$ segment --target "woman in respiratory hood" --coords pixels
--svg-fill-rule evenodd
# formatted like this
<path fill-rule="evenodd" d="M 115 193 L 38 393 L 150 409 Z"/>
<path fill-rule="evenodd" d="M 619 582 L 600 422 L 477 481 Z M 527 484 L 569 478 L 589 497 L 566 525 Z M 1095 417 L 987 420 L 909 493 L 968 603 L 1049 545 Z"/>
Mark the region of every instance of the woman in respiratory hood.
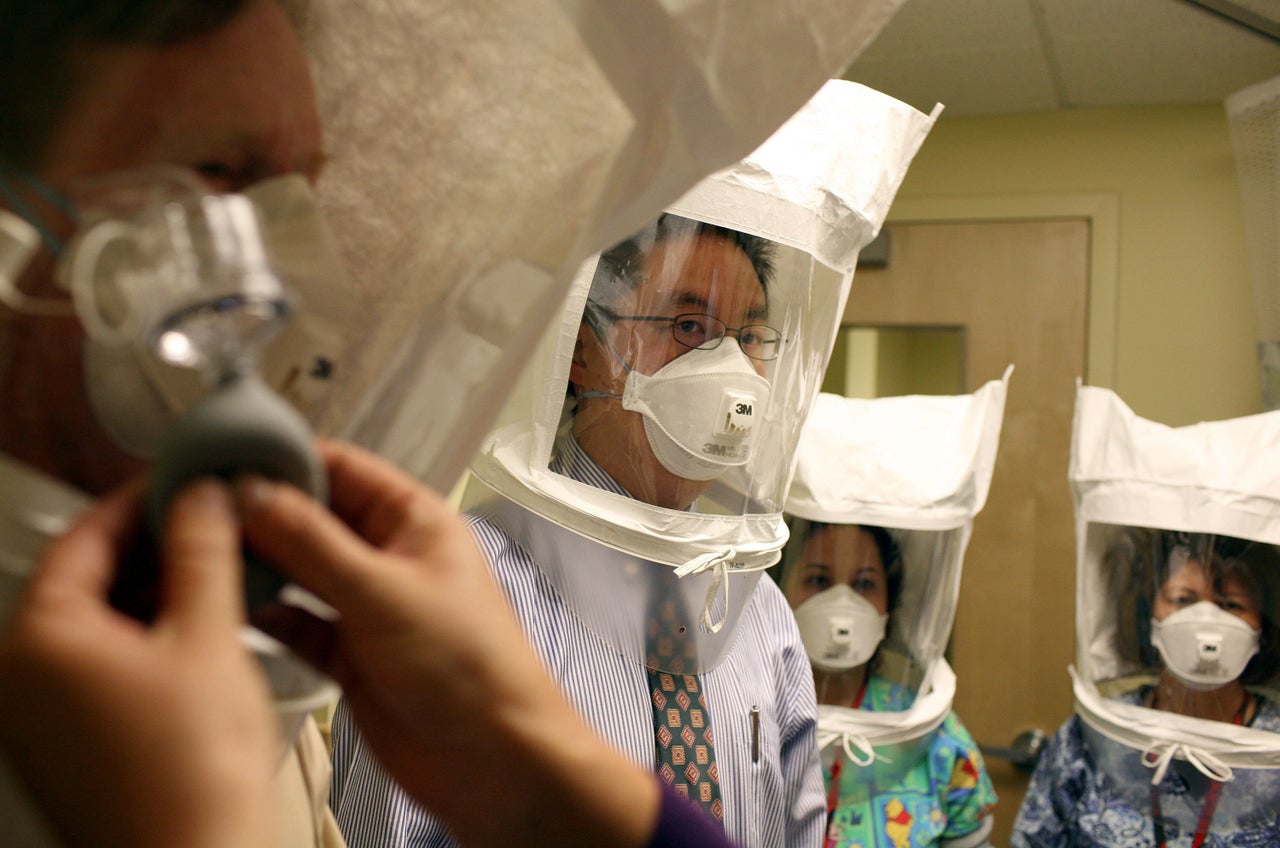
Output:
<path fill-rule="evenodd" d="M 789 558 L 782 588 L 794 611 L 813 669 L 818 703 L 871 712 L 902 711 L 911 707 L 916 693 L 881 674 L 881 648 L 903 589 L 903 563 L 900 548 L 888 530 L 878 526 L 813 522 L 793 518 L 793 546 L 800 551 L 798 559 Z M 882 783 L 874 759 L 861 764 L 837 755 L 823 770 L 829 798 L 825 846 L 986 845 L 995 794 L 974 740 L 952 711 L 929 742 L 929 751 L 905 774 L 887 768 Z"/>
<path fill-rule="evenodd" d="M 1274 546 L 1220 535 L 1129 527 L 1114 528 L 1115 540 L 1103 558 L 1103 571 L 1111 576 L 1116 607 L 1116 653 L 1126 663 L 1144 669 L 1114 698 L 1123 704 L 1255 730 L 1280 731 L 1280 707 L 1272 690 L 1261 688 L 1274 680 L 1280 664 L 1280 633 L 1271 612 L 1280 601 L 1280 554 Z M 1246 786 L 1233 786 L 1230 769 L 1215 778 L 1186 768 L 1169 768 L 1155 784 L 1144 778 L 1131 751 L 1128 771 L 1136 773 L 1132 792 L 1113 779 L 1112 748 L 1087 743 L 1088 729 L 1074 716 L 1053 739 L 1034 775 L 1015 828 L 1014 845 L 1271 845 L 1280 835 L 1273 793 L 1270 814 L 1254 825 L 1238 820 L 1231 833 L 1213 825 L 1221 805 Z M 1142 755 L 1142 764 L 1158 769 L 1157 752 L 1150 750 Z M 1121 833 L 1113 829 L 1120 820 L 1129 826 Z"/>
<path fill-rule="evenodd" d="M 984 505 L 995 461 L 1010 370 L 968 395 L 859 398 L 821 393 L 803 427 L 786 504 L 790 532 L 779 582 L 793 612 L 814 675 L 818 705 L 818 738 L 827 793 L 826 846 L 987 845 L 996 797 L 977 745 L 951 709 L 957 680 L 944 656 L 959 596 L 964 557 L 974 518 Z"/>
<path fill-rule="evenodd" d="M 1077 391 L 1069 472 L 1077 528 L 1076 656 L 1071 670 L 1074 713 L 1045 746 L 1015 822 L 1010 842 L 1018 848 L 1049 846 L 1280 846 L 1280 707 L 1275 688 L 1280 661 L 1280 481 L 1273 470 L 1280 451 L 1280 414 L 1272 412 L 1175 428 L 1137 416 L 1113 391 L 1082 385 Z"/>
<path fill-rule="evenodd" d="M 866 703 L 869 688 L 885 691 L 901 688 L 873 674 L 878 664 L 880 645 L 886 635 L 892 607 L 901 593 L 902 565 L 898 546 L 885 528 L 868 526 L 814 523 L 807 525 L 799 565 L 789 570 L 783 589 L 794 610 L 814 672 L 819 701 L 860 708 Z"/>

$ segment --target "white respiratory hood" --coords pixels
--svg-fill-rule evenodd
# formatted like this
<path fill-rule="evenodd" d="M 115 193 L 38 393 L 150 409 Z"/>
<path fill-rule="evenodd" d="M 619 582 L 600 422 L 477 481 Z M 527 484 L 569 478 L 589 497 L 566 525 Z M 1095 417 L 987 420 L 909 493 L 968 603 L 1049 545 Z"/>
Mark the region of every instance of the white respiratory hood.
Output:
<path fill-rule="evenodd" d="M 804 646 L 813 666 L 826 672 L 839 672 L 865 664 L 872 656 L 887 632 L 888 615 L 879 613 L 872 604 L 848 586 L 842 584 L 820 592 L 800 604 L 794 612 Z"/>
<path fill-rule="evenodd" d="M 1152 620 L 1151 640 L 1170 671 L 1190 688 L 1203 690 L 1219 687 L 1237 679 L 1259 648 L 1260 632 L 1250 627 L 1246 622 L 1209 601 L 1201 601 L 1174 612 L 1161 621 Z"/>
<path fill-rule="evenodd" d="M 750 459 L 758 415 L 767 407 L 770 396 L 770 384 L 757 373 L 734 340 L 726 338 L 713 350 L 692 349 L 648 376 L 632 371 L 628 375 L 622 400 L 623 408 L 643 414 L 646 435 L 657 459 L 671 473 L 689 480 L 711 480 L 729 467 L 743 465 Z"/>
<path fill-rule="evenodd" d="M 1232 691 L 1209 692 L 1236 681 L 1267 704 L 1275 681 L 1273 648 L 1262 636 L 1280 622 L 1280 596 L 1273 590 L 1280 572 L 1280 488 L 1276 459 L 1280 454 L 1280 411 L 1174 427 L 1136 415 L 1115 392 L 1098 387 L 1077 387 L 1069 476 L 1075 501 L 1077 550 L 1076 657 L 1072 671 L 1075 708 L 1085 726 L 1085 740 L 1104 778 L 1133 789 L 1142 804 L 1162 762 L 1179 769 L 1189 764 L 1214 781 L 1227 774 L 1235 799 L 1260 798 L 1268 811 L 1275 808 L 1275 769 L 1280 767 L 1280 738 L 1265 721 L 1236 724 L 1230 711 L 1239 696 Z M 1212 833 L 1230 833 L 1249 807 L 1224 807 L 1215 814 Z M 1223 709 L 1216 720 L 1184 707 L 1208 703 Z M 1193 832 L 1198 808 L 1176 824 Z M 1179 688 L 1164 687 L 1168 675 L 1176 678 Z M 1155 700 L 1147 697 L 1152 685 L 1159 686 Z"/>
<path fill-rule="evenodd" d="M 855 83 L 833 79 L 780 130 L 737 165 L 713 174 L 579 269 L 554 333 L 548 335 L 528 372 L 528 393 L 514 402 L 473 463 L 473 472 L 494 492 L 561 526 L 652 562 L 739 571 L 766 568 L 777 561 L 787 533 L 781 512 L 802 422 L 813 403 L 843 313 L 858 250 L 876 234 L 909 163 L 935 118 Z M 628 377 L 623 404 L 636 431 L 643 430 L 654 457 L 592 456 L 598 464 L 630 479 L 621 485 L 629 494 L 666 492 L 670 476 L 708 486 L 681 486 L 672 498 L 619 497 L 554 471 L 568 432 L 591 452 L 620 443 L 613 434 L 590 437 L 584 426 L 612 427 L 611 416 L 582 416 L 583 407 L 565 404 L 588 303 L 618 311 L 615 346 L 634 369 L 637 351 L 661 351 L 645 358 L 654 368 L 648 379 Z M 783 343 L 760 377 L 727 335 L 716 349 L 684 351 L 672 360 L 672 331 L 658 322 L 680 316 L 684 304 L 737 330 L 759 323 L 776 332 Z M 765 292 L 762 303 L 754 284 L 745 286 L 744 256 Z M 721 244 L 705 249 L 704 233 Z M 694 226 L 680 230 L 675 218 Z"/>

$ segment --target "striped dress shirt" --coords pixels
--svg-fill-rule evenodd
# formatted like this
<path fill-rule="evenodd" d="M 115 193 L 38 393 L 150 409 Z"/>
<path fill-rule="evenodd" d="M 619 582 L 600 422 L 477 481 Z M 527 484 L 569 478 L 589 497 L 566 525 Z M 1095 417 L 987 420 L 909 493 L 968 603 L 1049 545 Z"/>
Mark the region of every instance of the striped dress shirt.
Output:
<path fill-rule="evenodd" d="M 726 834 L 739 846 L 821 846 L 825 802 L 815 736 L 816 707 L 810 666 L 790 610 L 778 587 L 764 575 L 747 602 L 722 661 L 701 675 L 713 722 Z M 472 516 L 470 526 L 534 647 L 571 702 L 601 734 L 645 769 L 655 764 L 653 717 L 646 669 L 589 630 L 563 600 L 526 550 L 490 521 Z M 350 848 L 420 848 L 457 845 L 440 821 L 412 801 L 381 768 L 358 734 L 344 701 L 333 718 L 334 774 L 331 804 Z M 562 444 L 551 469 L 612 492 L 626 493 L 569 438 Z M 753 730 L 752 707 L 759 708 L 759 720 Z M 537 834 L 529 834 L 529 845 L 537 845 Z"/>

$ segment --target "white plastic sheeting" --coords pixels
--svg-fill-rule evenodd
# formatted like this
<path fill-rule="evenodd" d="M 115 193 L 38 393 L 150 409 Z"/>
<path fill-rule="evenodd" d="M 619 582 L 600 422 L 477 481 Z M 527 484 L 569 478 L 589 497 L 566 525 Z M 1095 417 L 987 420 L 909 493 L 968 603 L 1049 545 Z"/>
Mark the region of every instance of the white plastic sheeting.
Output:
<path fill-rule="evenodd" d="M 710 171 L 744 157 L 862 51 L 903 0 L 727 0 L 614 2 L 456 0 L 314 0 L 306 27 L 331 159 L 318 190 L 353 277 L 351 308 L 338 351 L 317 351 L 341 368 L 315 416 L 322 432 L 349 437 L 384 454 L 441 489 L 453 484 L 516 382 L 543 330 L 560 308 L 569 281 L 583 258 L 633 231 Z"/>
<path fill-rule="evenodd" d="M 534 390 L 534 412 L 515 412 L 516 422 L 495 432 L 472 467 L 478 477 L 502 495 L 556 523 L 622 551 L 671 566 L 724 564 L 730 569 L 760 569 L 775 563 L 787 536 L 779 513 L 799 429 L 817 393 L 843 309 L 858 250 L 878 232 L 892 197 L 936 116 L 927 116 L 894 99 L 854 83 L 833 81 L 798 115 L 741 164 L 712 175 L 670 206 L 673 213 L 777 241 L 810 258 L 819 251 L 840 265 L 832 267 L 809 260 L 811 279 L 791 293 L 799 317 L 783 330 L 788 342 L 772 373 L 773 393 L 763 422 L 766 432 L 756 437 L 757 455 L 740 476 L 727 475 L 720 483 L 748 501 L 740 510 L 692 512 L 663 508 L 582 485 L 547 469 L 564 413 L 565 387 L 595 263 L 585 263 L 574 283 L 557 332 L 550 336 L 529 378 Z M 784 294 L 770 293 L 770 299 L 787 300 Z"/>

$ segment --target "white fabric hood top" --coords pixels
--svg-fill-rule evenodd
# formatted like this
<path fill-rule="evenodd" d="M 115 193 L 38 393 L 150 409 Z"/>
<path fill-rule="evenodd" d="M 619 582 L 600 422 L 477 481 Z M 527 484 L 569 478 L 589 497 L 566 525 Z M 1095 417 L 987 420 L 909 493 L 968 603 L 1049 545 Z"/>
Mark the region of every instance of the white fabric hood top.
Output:
<path fill-rule="evenodd" d="M 352 279 L 331 311 L 341 317 L 342 337 L 315 355 L 340 363 L 337 378 L 321 398 L 304 399 L 307 417 L 324 433 L 352 439 L 379 452 L 442 490 L 453 485 L 505 402 L 543 332 L 561 308 L 567 284 L 585 257 L 635 230 L 702 177 L 752 151 L 827 80 L 849 64 L 889 20 L 904 0 L 732 0 L 649 0 L 595 5 L 548 0 L 512 3 L 501 0 L 424 0 L 410 4 L 388 0 L 315 0 L 306 11 L 305 40 L 313 61 L 329 158 L 317 192 Z"/>
<path fill-rule="evenodd" d="M 1069 477 L 1077 505 L 1078 523 L 1083 521 L 1217 533 L 1280 545 L 1280 463 L 1259 461 L 1280 451 L 1280 415 L 1269 413 L 1174 428 L 1136 416 L 1112 391 L 1082 385 L 1077 392 Z"/>
<path fill-rule="evenodd" d="M 929 530 L 952 529 L 969 523 L 985 504 L 996 457 L 1008 384 L 1012 365 L 1000 379 L 991 381 L 969 396 L 911 396 L 861 399 L 821 393 L 804 427 L 786 507 L 787 513 L 815 521 Z"/>
<path fill-rule="evenodd" d="M 1109 530 L 1128 527 L 1223 535 L 1273 545 L 1280 543 L 1280 428 L 1280 412 L 1173 428 L 1136 416 L 1111 390 L 1081 385 L 1077 393 L 1069 476 L 1076 504 L 1077 544 L 1076 668 L 1071 671 L 1077 712 L 1093 729 L 1110 739 L 1154 756 L 1189 760 L 1206 772 L 1231 773 L 1231 767 L 1280 767 L 1280 734 L 1154 710 L 1104 697 L 1108 682 L 1128 673 L 1114 649 L 1116 623 L 1107 601 L 1108 585 L 1102 566 Z"/>
<path fill-rule="evenodd" d="M 851 273 L 859 252 L 879 231 L 910 163 L 943 108 L 939 104 L 929 116 L 864 86 L 843 80 L 831 80 L 772 137 L 740 163 L 703 181 L 669 207 L 672 212 L 740 229 L 745 209 L 752 228 L 771 239 L 806 251 L 830 268 Z"/>
<path fill-rule="evenodd" d="M 974 517 L 985 503 L 995 462 L 1012 365 L 999 380 L 991 380 L 973 394 L 957 396 L 912 396 L 860 399 L 820 393 L 803 431 L 785 511 L 797 520 L 795 533 L 805 533 L 811 522 L 847 525 L 872 525 L 887 528 L 899 547 L 903 573 L 899 597 L 891 610 L 891 631 L 882 646 L 878 674 L 917 693 L 911 708 L 900 712 L 872 712 L 834 705 L 819 706 L 819 742 L 823 747 L 839 742 L 853 762 L 866 765 L 875 750 L 917 739 L 934 730 L 951 710 L 956 680 L 943 655 L 954 619 L 963 559 Z M 797 536 L 788 547 L 783 569 L 798 568 L 805 541 Z M 791 584 L 785 571 L 781 579 L 784 592 Z M 905 753 L 885 753 L 891 760 Z"/>
<path fill-rule="evenodd" d="M 665 509 L 589 487 L 547 470 L 562 419 L 570 365 L 596 263 L 586 262 L 575 281 L 558 331 L 550 336 L 533 368 L 534 408 L 515 410 L 512 424 L 496 432 L 472 467 L 478 477 L 505 497 L 559 525 L 648 561 L 697 570 L 708 568 L 761 569 L 775 562 L 787 536 L 780 516 L 784 487 L 799 430 L 825 369 L 859 249 L 875 236 L 910 162 L 936 118 L 847 80 L 829 81 L 814 99 L 743 163 L 710 176 L 668 207 L 672 214 L 771 240 L 795 255 L 782 262 L 769 302 L 804 302 L 785 316 L 770 315 L 788 340 L 769 377 L 774 387 L 756 437 L 757 450 L 746 470 L 724 475 L 716 485 L 734 491 L 746 507 L 729 507 L 727 515 L 700 508 L 698 512 Z"/>

